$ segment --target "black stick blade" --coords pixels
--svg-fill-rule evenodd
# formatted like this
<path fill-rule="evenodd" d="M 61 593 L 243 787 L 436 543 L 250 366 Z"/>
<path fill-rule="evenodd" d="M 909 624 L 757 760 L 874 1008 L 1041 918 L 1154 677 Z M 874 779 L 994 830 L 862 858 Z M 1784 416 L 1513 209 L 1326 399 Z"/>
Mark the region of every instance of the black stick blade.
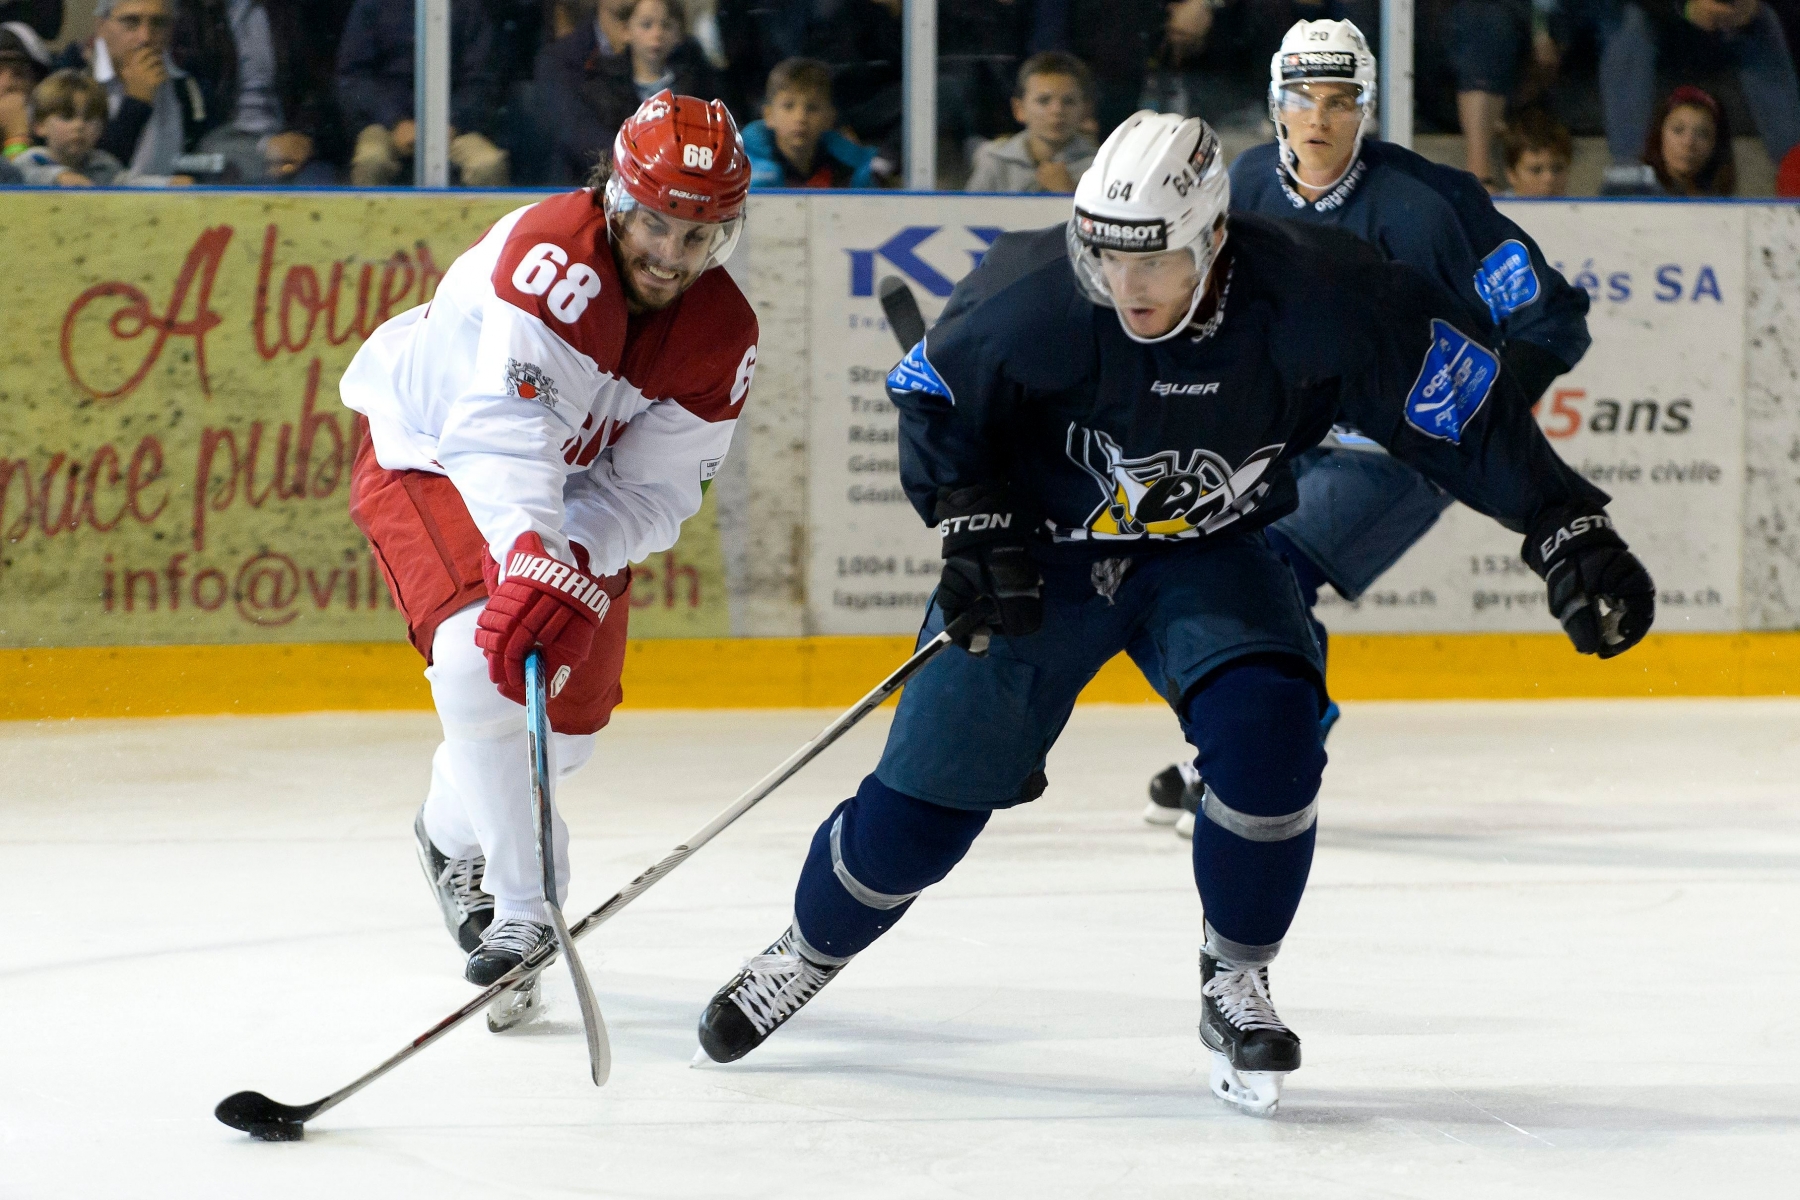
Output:
<path fill-rule="evenodd" d="M 243 1091 L 225 1098 L 215 1107 L 215 1118 L 229 1127 L 246 1132 L 256 1139 L 267 1141 L 299 1141 L 304 1135 L 304 1123 L 319 1110 L 319 1103 L 299 1107 L 280 1104 L 256 1091 Z"/>
<path fill-rule="evenodd" d="M 878 298 L 886 317 L 903 353 L 910 351 L 926 335 L 926 325 L 915 296 L 908 285 L 896 276 L 889 275 L 882 278 L 878 285 Z"/>

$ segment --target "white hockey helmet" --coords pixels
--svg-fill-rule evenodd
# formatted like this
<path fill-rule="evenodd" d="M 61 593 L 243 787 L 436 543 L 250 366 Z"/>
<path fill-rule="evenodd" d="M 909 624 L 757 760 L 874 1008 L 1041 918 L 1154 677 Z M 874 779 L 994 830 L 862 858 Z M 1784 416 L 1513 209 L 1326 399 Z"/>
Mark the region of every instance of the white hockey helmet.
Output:
<path fill-rule="evenodd" d="M 1067 235 L 1069 255 L 1077 280 L 1087 296 L 1099 306 L 1116 307 L 1099 264 L 1103 249 L 1143 254 L 1187 248 L 1194 256 L 1198 281 L 1187 317 L 1160 338 L 1140 338 L 1119 318 L 1128 335 L 1138 342 L 1160 342 L 1184 330 L 1203 299 L 1210 270 L 1224 241 L 1223 223 L 1229 208 L 1229 181 L 1216 133 L 1201 119 L 1144 110 L 1131 115 L 1108 137 L 1077 185 Z"/>
<path fill-rule="evenodd" d="M 1297 21 L 1288 31 L 1271 61 L 1269 96 L 1270 115 L 1276 129 L 1280 161 L 1292 174 L 1299 160 L 1290 145 L 1282 110 L 1283 90 L 1297 85 L 1318 82 L 1340 82 L 1354 85 L 1361 118 L 1356 135 L 1355 145 L 1345 171 L 1355 162 L 1362 142 L 1374 125 L 1378 84 L 1376 61 L 1361 30 L 1349 20 Z M 1334 186 L 1338 179 L 1324 186 Z"/>

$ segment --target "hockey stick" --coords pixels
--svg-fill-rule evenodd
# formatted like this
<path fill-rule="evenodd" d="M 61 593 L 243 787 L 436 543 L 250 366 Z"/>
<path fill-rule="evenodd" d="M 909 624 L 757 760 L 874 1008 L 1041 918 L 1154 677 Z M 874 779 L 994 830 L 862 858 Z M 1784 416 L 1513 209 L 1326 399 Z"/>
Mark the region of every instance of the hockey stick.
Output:
<path fill-rule="evenodd" d="M 797 773 L 898 690 L 914 674 L 949 645 L 969 635 L 989 618 L 985 605 L 964 613 L 921 647 L 881 683 L 692 836 L 569 929 L 571 942 L 611 918 Z M 283 1105 L 254 1090 L 235 1093 L 217 1104 L 214 1116 L 224 1124 L 266 1141 L 295 1141 L 303 1136 L 305 1122 L 331 1109 L 433 1043 L 508 990 L 544 968 L 556 951 L 545 947 L 368 1072 L 342 1088 L 308 1105 Z"/>
<path fill-rule="evenodd" d="M 893 333 L 899 343 L 903 354 L 910 352 L 926 335 L 927 327 L 915 296 L 908 285 L 898 277 L 890 275 L 882 278 L 878 285 L 879 301 Z"/>
<path fill-rule="evenodd" d="M 559 902 L 553 834 L 551 796 L 552 779 L 548 759 L 549 726 L 542 650 L 534 649 L 527 655 L 525 665 L 526 683 L 527 735 L 531 788 L 537 828 L 537 849 L 542 877 L 545 909 L 555 932 L 555 941 L 570 970 L 584 1026 L 592 1080 L 596 1086 L 604 1086 L 610 1074 L 611 1056 L 609 1039 L 586 971 L 578 956 Z"/>

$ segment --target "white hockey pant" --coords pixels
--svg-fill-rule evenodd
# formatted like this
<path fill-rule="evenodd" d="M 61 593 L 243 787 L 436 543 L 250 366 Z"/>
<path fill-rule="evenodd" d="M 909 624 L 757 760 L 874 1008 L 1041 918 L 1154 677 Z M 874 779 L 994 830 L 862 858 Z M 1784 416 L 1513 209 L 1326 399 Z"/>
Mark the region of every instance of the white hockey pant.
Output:
<path fill-rule="evenodd" d="M 489 678 L 485 657 L 474 642 L 475 624 L 485 602 L 477 602 L 443 621 L 433 637 L 433 664 L 425 670 L 445 737 L 434 754 L 432 778 L 424 813 L 425 831 L 439 851 L 458 859 L 484 853 L 487 861 L 483 889 L 495 898 L 495 920 L 512 917 L 544 922 L 542 878 L 536 851 L 536 817 L 531 795 L 524 707 L 502 696 Z M 568 778 L 592 757 L 594 735 L 552 734 L 547 752 L 552 770 L 558 780 Z M 552 817 L 559 905 L 566 898 L 569 880 L 567 827 L 553 804 Z"/>

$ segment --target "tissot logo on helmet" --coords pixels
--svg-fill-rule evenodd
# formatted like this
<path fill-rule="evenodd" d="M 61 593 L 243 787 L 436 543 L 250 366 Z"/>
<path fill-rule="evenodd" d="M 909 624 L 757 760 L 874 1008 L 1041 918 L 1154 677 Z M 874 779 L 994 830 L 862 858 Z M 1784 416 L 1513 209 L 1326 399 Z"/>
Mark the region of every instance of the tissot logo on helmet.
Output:
<path fill-rule="evenodd" d="M 1167 249 L 1166 224 L 1161 220 L 1131 221 L 1099 218 L 1079 210 L 1076 214 L 1080 240 L 1093 248 L 1146 252 Z"/>
<path fill-rule="evenodd" d="M 1353 75 L 1356 67 L 1356 55 L 1346 51 L 1303 51 L 1283 54 L 1281 64 L 1283 78 L 1304 78 L 1321 75 Z"/>

